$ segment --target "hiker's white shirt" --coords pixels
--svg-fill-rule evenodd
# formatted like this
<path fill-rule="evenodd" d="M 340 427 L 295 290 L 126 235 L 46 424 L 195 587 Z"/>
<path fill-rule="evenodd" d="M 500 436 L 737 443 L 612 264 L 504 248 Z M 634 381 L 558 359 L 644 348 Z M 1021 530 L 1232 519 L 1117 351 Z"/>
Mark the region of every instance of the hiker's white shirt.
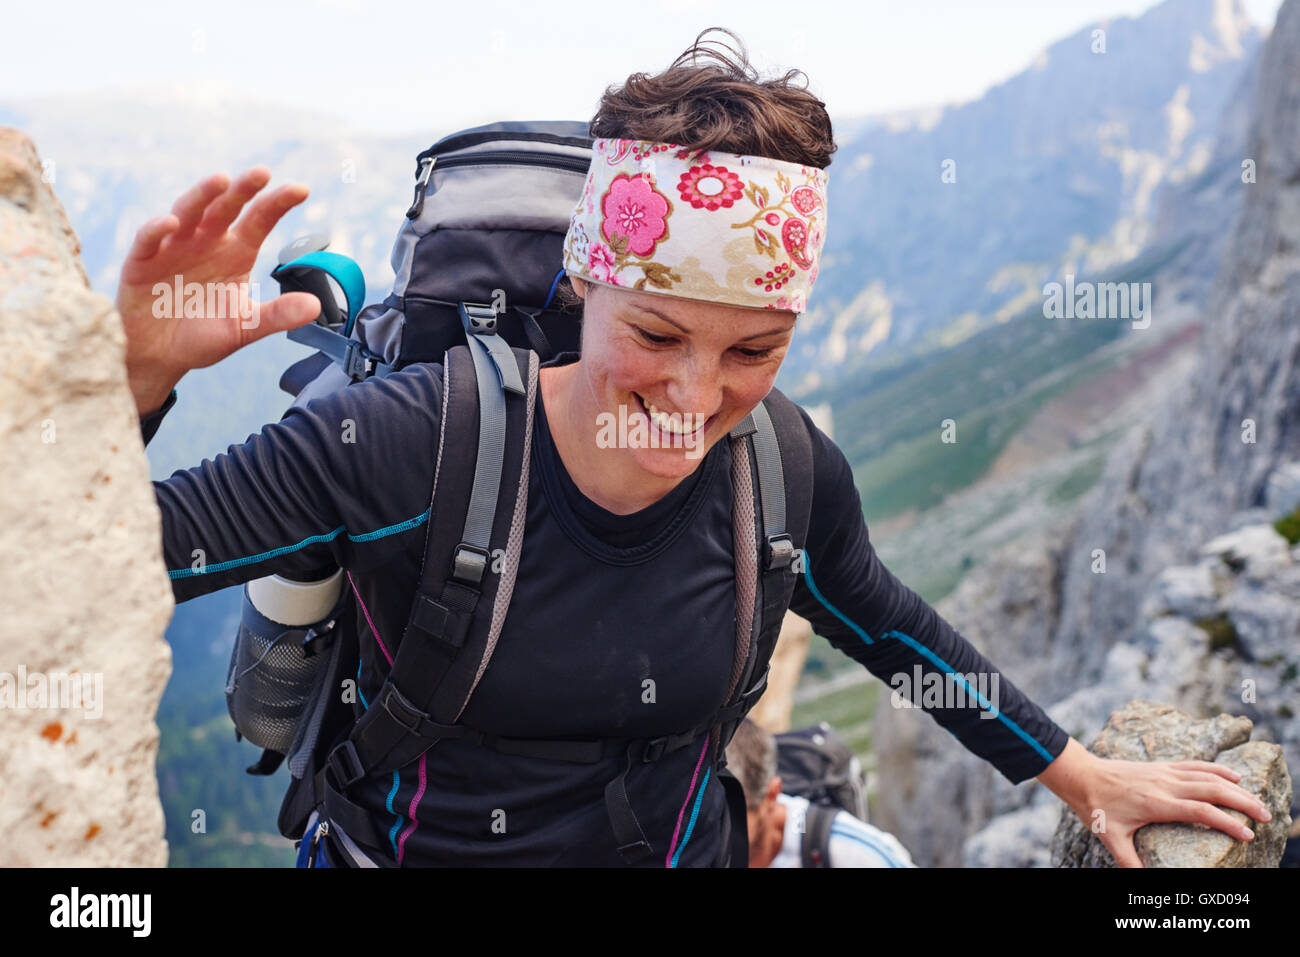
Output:
<path fill-rule="evenodd" d="M 891 835 L 857 819 L 846 811 L 839 810 L 832 822 L 829 845 L 830 867 L 915 867 L 906 849 Z M 781 849 L 768 867 L 801 867 L 801 844 L 809 803 L 808 799 L 779 793 L 777 799 L 786 809 L 786 818 Z"/>

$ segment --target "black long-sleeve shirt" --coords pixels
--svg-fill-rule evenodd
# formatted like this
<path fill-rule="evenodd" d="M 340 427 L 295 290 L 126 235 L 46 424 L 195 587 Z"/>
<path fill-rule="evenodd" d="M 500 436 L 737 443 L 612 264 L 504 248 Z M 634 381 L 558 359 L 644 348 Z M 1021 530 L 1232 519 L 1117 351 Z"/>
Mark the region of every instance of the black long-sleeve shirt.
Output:
<path fill-rule="evenodd" d="M 631 515 L 613 514 L 587 499 L 568 476 L 552 442 L 539 390 L 523 550 L 515 589 L 499 645 L 461 720 L 493 734 L 528 737 L 658 736 L 698 726 L 716 710 L 726 690 L 735 644 L 729 442 L 717 442 L 695 472 L 661 500 Z M 274 573 L 303 580 L 341 565 L 358 594 L 361 709 L 380 687 L 401 637 L 419 575 L 440 424 L 442 366 L 418 364 L 386 378 L 372 378 L 308 402 L 226 452 L 154 485 L 163 520 L 163 550 L 177 602 Z M 805 558 L 790 606 L 833 645 L 927 709 L 930 716 L 1015 784 L 1038 774 L 1062 751 L 1069 737 L 923 600 L 894 577 L 875 554 L 845 455 L 804 413 L 813 446 L 815 484 Z M 365 781 L 358 792 L 401 864 L 621 865 L 603 802 L 604 787 L 622 768 L 621 758 L 587 766 L 507 755 L 446 739 L 405 769 Z M 709 865 L 722 843 L 723 789 L 709 777 L 702 736 L 697 744 L 630 770 L 628 797 L 662 866 Z M 175 392 L 159 411 L 141 420 L 147 442 L 176 400 Z M 928 693 L 945 686 L 971 692 L 956 698 Z M 567 352 L 549 364 L 575 361 Z"/>

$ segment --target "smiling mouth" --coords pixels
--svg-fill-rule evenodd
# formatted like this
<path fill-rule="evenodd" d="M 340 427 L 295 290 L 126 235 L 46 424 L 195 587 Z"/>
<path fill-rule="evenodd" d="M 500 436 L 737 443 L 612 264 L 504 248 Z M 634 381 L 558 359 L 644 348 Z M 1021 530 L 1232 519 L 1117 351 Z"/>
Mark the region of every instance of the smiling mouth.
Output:
<path fill-rule="evenodd" d="M 717 417 L 717 412 L 693 430 L 688 430 L 685 426 L 698 419 L 698 414 L 688 413 L 667 413 L 651 410 L 647 401 L 637 393 L 631 392 L 637 403 L 638 411 L 647 416 L 648 420 L 655 429 L 664 435 L 679 436 L 684 438 L 702 436 Z"/>

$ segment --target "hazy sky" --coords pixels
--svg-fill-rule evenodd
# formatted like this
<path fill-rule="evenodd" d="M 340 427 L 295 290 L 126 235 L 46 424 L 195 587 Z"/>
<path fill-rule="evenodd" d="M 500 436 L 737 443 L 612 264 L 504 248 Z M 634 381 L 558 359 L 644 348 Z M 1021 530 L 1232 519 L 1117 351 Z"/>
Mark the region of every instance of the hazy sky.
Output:
<path fill-rule="evenodd" d="M 638 71 L 656 72 L 666 66 L 707 26 L 725 26 L 739 33 L 760 71 L 802 68 L 834 118 L 970 99 L 1023 69 L 1040 49 L 1070 33 L 1108 17 L 1138 14 L 1154 5 L 1148 0 L 781 0 L 718 3 L 711 0 L 651 0 L 602 8 L 589 0 L 414 2 L 394 0 L 231 0 L 197 3 L 169 0 L 47 2 L 11 4 L 4 16 L 7 35 L 0 61 L 0 100 L 52 93 L 149 87 L 246 95 L 283 103 L 299 103 L 336 113 L 355 131 L 394 133 L 460 127 L 498 119 L 587 118 L 604 87 Z M 1270 29 L 1281 0 L 1244 0 L 1252 20 Z"/>

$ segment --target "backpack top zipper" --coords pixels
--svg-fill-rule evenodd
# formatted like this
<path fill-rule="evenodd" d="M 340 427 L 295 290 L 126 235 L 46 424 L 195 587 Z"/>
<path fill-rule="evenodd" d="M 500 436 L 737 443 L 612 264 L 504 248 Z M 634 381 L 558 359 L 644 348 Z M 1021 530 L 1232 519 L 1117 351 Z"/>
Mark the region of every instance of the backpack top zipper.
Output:
<path fill-rule="evenodd" d="M 426 191 L 435 165 L 441 168 L 455 168 L 465 166 L 494 165 L 525 165 L 546 167 L 563 171 L 585 174 L 589 167 L 589 160 L 575 156 L 550 156 L 518 150 L 498 150 L 465 155 L 441 157 L 434 155 L 422 156 L 412 204 L 405 214 L 408 219 L 415 220 L 422 211 Z"/>

